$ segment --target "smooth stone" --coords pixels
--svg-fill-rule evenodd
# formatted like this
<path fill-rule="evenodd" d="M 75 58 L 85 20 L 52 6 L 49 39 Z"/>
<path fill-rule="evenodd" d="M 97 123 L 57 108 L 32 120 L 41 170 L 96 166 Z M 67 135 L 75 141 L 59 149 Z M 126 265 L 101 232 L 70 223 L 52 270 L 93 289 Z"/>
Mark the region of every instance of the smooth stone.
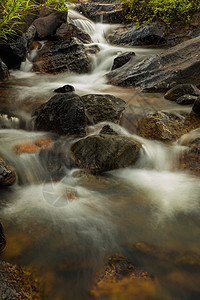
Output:
<path fill-rule="evenodd" d="M 184 95 L 180 97 L 176 100 L 177 105 L 178 104 L 183 105 L 190 105 L 194 104 L 195 100 L 199 97 L 198 96 L 188 95 Z"/>
<path fill-rule="evenodd" d="M 92 135 L 85 138 L 81 139 L 74 143 L 71 147 L 71 151 L 72 159 L 77 167 L 85 169 L 94 174 L 99 174 L 111 170 L 116 169 L 123 168 L 134 165 L 140 157 L 140 153 L 141 145 L 140 143 L 128 137 L 110 134 L 103 134 L 99 135 Z"/>
<path fill-rule="evenodd" d="M 191 84 L 187 84 L 187 83 L 185 84 L 181 84 L 177 85 L 171 89 L 166 92 L 164 96 L 167 100 L 175 101 L 182 96 L 187 95 L 198 96 L 196 97 L 200 96 L 200 90 L 195 86 Z"/>
<path fill-rule="evenodd" d="M 58 88 L 53 91 L 56 93 L 66 93 L 75 91 L 75 88 L 71 85 L 65 85 L 63 86 Z"/>

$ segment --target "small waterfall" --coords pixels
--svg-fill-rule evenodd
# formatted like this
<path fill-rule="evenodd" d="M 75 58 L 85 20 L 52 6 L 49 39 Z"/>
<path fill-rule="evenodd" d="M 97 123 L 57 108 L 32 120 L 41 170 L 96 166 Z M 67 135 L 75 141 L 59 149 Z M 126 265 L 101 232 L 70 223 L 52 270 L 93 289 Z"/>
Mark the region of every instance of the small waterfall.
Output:
<path fill-rule="evenodd" d="M 68 22 L 73 24 L 74 25 L 78 27 L 90 35 L 93 35 L 95 32 L 95 24 L 90 20 L 85 17 L 79 13 L 75 11 L 70 9 L 68 13 Z"/>
<path fill-rule="evenodd" d="M 21 63 L 20 70 L 20 71 L 27 72 L 31 72 L 32 70 L 32 64 L 33 66 L 32 62 L 33 60 L 36 56 L 38 51 L 38 47 L 35 48 L 29 52 L 25 61 Z"/>
<path fill-rule="evenodd" d="M 16 117 L 7 115 L 8 114 L 0 114 L 0 128 L 4 128 L 19 129 L 20 127 L 20 119 Z"/>

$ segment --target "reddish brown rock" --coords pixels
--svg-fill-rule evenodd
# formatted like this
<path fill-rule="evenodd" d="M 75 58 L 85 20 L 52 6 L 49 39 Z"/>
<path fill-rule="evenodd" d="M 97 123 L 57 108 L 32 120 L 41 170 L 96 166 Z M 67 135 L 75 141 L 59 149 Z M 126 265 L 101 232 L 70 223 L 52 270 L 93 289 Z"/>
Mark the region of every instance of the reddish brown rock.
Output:
<path fill-rule="evenodd" d="M 43 139 L 28 143 L 16 145 L 14 147 L 14 151 L 16 154 L 29 153 L 33 153 L 39 150 L 42 146 L 47 145 L 53 142 L 51 138 L 45 138 L 47 139 Z"/>

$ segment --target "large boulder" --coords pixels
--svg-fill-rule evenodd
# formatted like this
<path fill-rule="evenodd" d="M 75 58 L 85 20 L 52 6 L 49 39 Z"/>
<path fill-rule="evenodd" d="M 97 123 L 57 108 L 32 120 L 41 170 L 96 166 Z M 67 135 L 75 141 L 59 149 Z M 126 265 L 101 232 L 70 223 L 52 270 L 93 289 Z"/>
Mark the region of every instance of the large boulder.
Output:
<path fill-rule="evenodd" d="M 7 67 L 5 63 L 0 59 L 0 81 L 3 80 L 8 79 L 9 75 L 9 72 Z"/>
<path fill-rule="evenodd" d="M 109 34 L 107 37 L 110 43 L 116 45 L 132 46 L 145 45 L 152 45 L 163 44 L 165 41 L 164 34 L 166 30 L 166 26 L 164 24 L 160 23 L 154 23 L 137 26 L 134 23 L 129 25 L 119 27 Z"/>
<path fill-rule="evenodd" d="M 65 94 L 57 94 L 51 98 L 48 102 L 44 104 L 37 114 L 35 121 L 35 128 L 39 130 L 50 131 L 60 134 L 67 135 L 74 135 L 85 136 L 86 120 L 83 102 L 79 96 L 73 93 L 67 93 Z"/>
<path fill-rule="evenodd" d="M 16 172 L 13 166 L 12 166 L 6 162 L 5 161 L 3 158 L 0 158 L 0 187 L 3 187 L 12 185 L 16 180 Z"/>
<path fill-rule="evenodd" d="M 24 61 L 35 37 L 36 31 L 35 25 L 31 25 L 28 29 L 25 34 L 24 34 L 20 37 L 14 42 L 2 44 L 0 44 L 0 56 L 9 69 L 12 68 L 19 68 L 20 65 L 22 61 Z"/>
<path fill-rule="evenodd" d="M 81 97 L 82 101 L 83 101 L 88 119 L 91 124 L 96 124 L 100 122 L 107 121 L 109 121 L 115 123 L 119 123 L 122 113 L 125 108 L 126 103 L 121 99 L 108 94 L 104 95 L 98 94 L 90 94 Z"/>
<path fill-rule="evenodd" d="M 140 156 L 140 152 L 141 144 L 138 142 L 128 137 L 116 135 L 102 134 L 98 135 L 92 135 L 78 141 L 73 144 L 71 148 L 72 159 L 77 167 L 85 169 L 94 174 L 102 173 L 110 170 L 128 167 L 129 166 L 134 165 Z"/>
<path fill-rule="evenodd" d="M 135 128 L 135 133 L 143 137 L 148 139 L 157 140 L 168 143 L 169 142 L 174 141 L 181 137 L 182 135 L 187 133 L 192 130 L 200 127 L 200 118 L 193 113 L 189 113 L 185 112 L 181 113 L 163 112 L 158 112 L 154 113 L 150 113 L 138 119 Z"/>
<path fill-rule="evenodd" d="M 66 71 L 71 71 L 79 73 L 88 73 L 91 69 L 91 61 L 88 54 L 89 50 L 79 39 L 75 38 L 68 38 L 63 40 L 47 42 L 43 48 L 39 51 L 37 56 L 33 62 L 33 70 L 39 72 L 56 73 Z"/>
<path fill-rule="evenodd" d="M 200 85 L 200 58 L 199 54 L 200 46 L 200 36 L 191 40 L 182 43 L 176 46 L 171 48 L 164 51 L 160 54 L 147 58 L 135 65 L 131 61 L 126 64 L 119 69 L 117 69 L 107 74 L 108 82 L 115 85 L 128 86 L 140 86 L 143 90 L 148 91 L 163 91 L 165 92 L 178 84 L 182 84 L 186 82 L 196 85 Z"/>
<path fill-rule="evenodd" d="M 86 43 L 92 43 L 92 40 L 90 36 L 84 31 L 77 27 L 73 24 L 69 23 L 65 22 L 67 23 L 64 23 L 58 28 L 56 32 L 56 36 L 62 39 L 70 38 L 74 37 L 78 38 L 81 42 Z"/>
<path fill-rule="evenodd" d="M 43 289 L 41 281 L 33 275 L 32 276 L 31 271 L 30 269 L 26 267 L 22 267 L 8 263 L 9 262 L 0 261 L 0 299 L 11 299 L 15 300 L 22 299 L 29 299 L 31 300 L 36 299 L 41 300 L 39 299 L 44 299 Z"/>
<path fill-rule="evenodd" d="M 46 39 L 53 35 L 56 31 L 59 26 L 63 23 L 67 21 L 67 13 L 65 12 L 53 12 L 47 16 L 41 17 L 36 19 L 33 23 L 34 24 L 36 28 L 37 36 L 41 39 Z"/>

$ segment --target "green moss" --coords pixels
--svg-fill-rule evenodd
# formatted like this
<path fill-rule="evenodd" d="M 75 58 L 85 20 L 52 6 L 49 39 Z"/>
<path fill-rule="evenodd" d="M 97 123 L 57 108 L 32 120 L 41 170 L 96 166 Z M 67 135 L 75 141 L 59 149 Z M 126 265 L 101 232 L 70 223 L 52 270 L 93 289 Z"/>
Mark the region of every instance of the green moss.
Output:
<path fill-rule="evenodd" d="M 185 22 L 189 20 L 191 15 L 200 8 L 200 0 L 120 0 L 120 4 L 124 10 L 125 14 L 126 21 L 134 21 L 138 23 L 149 23 L 158 19 L 164 22 L 168 25 L 176 21 L 180 21 L 180 20 Z"/>

